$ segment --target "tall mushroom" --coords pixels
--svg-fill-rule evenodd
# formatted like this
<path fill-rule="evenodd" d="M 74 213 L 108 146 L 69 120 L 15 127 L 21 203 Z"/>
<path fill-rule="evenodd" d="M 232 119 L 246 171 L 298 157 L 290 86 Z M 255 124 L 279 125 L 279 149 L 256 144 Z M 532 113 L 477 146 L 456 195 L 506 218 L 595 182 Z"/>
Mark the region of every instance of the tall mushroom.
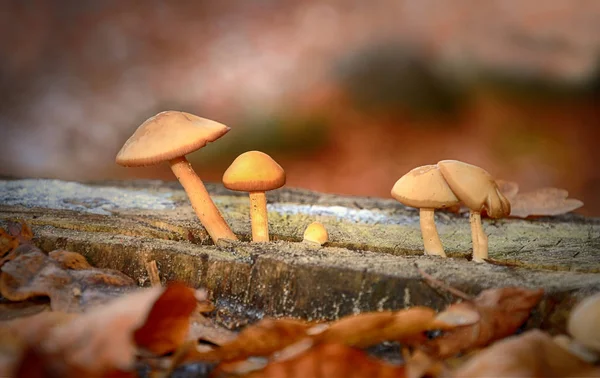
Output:
<path fill-rule="evenodd" d="M 402 204 L 420 209 L 420 224 L 423 240 L 425 254 L 446 257 L 445 253 L 436 228 L 434 216 L 434 210 L 457 205 L 459 201 L 445 181 L 436 165 L 426 165 L 412 170 L 400 178 L 392 188 L 391 195 Z"/>
<path fill-rule="evenodd" d="M 510 203 L 500 191 L 494 179 L 488 172 L 481 168 L 470 164 L 454 160 L 439 161 L 437 165 L 443 177 L 456 197 L 466 205 L 470 210 L 470 221 L 472 233 L 473 249 L 473 261 L 478 262 L 483 262 L 488 256 L 488 239 L 482 228 L 481 219 L 481 212 L 484 208 L 488 215 L 493 218 L 508 216 L 511 210 Z"/>
<path fill-rule="evenodd" d="M 176 111 L 164 111 L 145 121 L 125 143 L 116 158 L 116 163 L 128 167 L 137 167 L 153 165 L 163 162 L 168 162 L 173 172 L 185 190 L 198 217 L 214 242 L 221 238 L 232 240 L 238 240 L 225 221 L 210 197 L 203 183 L 184 156 L 203 147 L 209 142 L 213 142 L 228 132 L 230 128 L 217 122 L 199 117 L 188 113 Z"/>
<path fill-rule="evenodd" d="M 265 191 L 273 190 L 282 187 L 286 181 L 286 176 L 283 168 L 268 155 L 259 151 L 250 151 L 242 154 L 235 159 L 223 175 L 223 183 L 225 187 L 231 190 L 249 192 L 250 202 L 250 209 L 252 233 L 252 237 L 254 242 L 269 241 L 268 222 Z"/>

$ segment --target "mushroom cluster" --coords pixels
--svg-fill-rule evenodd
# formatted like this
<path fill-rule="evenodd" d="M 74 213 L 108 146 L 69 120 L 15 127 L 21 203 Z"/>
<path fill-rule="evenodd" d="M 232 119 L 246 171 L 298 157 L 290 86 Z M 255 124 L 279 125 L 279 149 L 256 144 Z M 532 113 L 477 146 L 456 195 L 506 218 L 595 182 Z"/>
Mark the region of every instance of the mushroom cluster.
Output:
<path fill-rule="evenodd" d="M 402 204 L 420 209 L 420 225 L 423 238 L 425 254 L 446 257 L 445 253 L 438 234 L 434 219 L 434 211 L 455 206 L 462 202 L 470 209 L 470 219 L 473 248 L 473 262 L 483 262 L 488 256 L 488 239 L 482 228 L 481 219 L 481 213 L 484 209 L 491 218 L 498 218 L 510 215 L 510 203 L 500 191 L 493 177 L 485 170 L 477 166 L 454 160 L 443 160 L 434 165 L 428 165 L 415 168 L 400 178 L 392 188 L 391 195 Z"/>
<path fill-rule="evenodd" d="M 164 111 L 146 120 L 125 143 L 116 158 L 116 163 L 128 167 L 138 167 L 158 164 L 162 162 L 168 162 L 173 172 L 187 193 L 192 206 L 200 221 L 215 243 L 220 239 L 238 240 L 215 205 L 201 180 L 185 156 L 216 140 L 228 132 L 230 128 L 220 123 L 180 111 Z M 224 187 L 234 190 L 249 192 L 253 241 L 269 241 L 268 224 L 265 191 L 277 189 L 285 184 L 286 178 L 283 168 L 268 155 L 258 151 L 249 151 L 236 158 L 223 176 Z"/>

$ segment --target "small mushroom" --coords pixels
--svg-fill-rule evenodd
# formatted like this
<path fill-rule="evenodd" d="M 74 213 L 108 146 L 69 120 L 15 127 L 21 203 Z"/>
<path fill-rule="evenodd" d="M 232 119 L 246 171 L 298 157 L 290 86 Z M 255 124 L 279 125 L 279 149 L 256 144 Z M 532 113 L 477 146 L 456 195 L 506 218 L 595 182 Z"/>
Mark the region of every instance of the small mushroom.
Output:
<path fill-rule="evenodd" d="M 488 256 L 488 239 L 482 228 L 481 219 L 481 212 L 484 208 L 488 215 L 493 218 L 505 217 L 509 215 L 511 210 L 510 203 L 500 191 L 494 179 L 488 172 L 481 168 L 470 164 L 454 160 L 439 161 L 437 165 L 443 177 L 454 194 L 461 201 L 470 209 L 470 221 L 472 233 L 473 251 L 473 261 L 478 262 L 483 262 Z"/>
<path fill-rule="evenodd" d="M 223 183 L 225 187 L 231 190 L 249 192 L 252 236 L 254 242 L 269 241 L 268 221 L 266 203 L 266 196 L 264 192 L 282 187 L 286 181 L 286 176 L 283 168 L 268 155 L 259 151 L 250 151 L 242 154 L 235 159 L 223 175 Z"/>
<path fill-rule="evenodd" d="M 567 329 L 576 342 L 588 350 L 596 355 L 596 357 L 600 356 L 600 293 L 597 293 L 584 299 L 573 308 L 569 317 L 567 325 Z"/>
<path fill-rule="evenodd" d="M 407 206 L 415 207 L 420 209 L 420 224 L 424 245 L 424 252 L 428 255 L 435 255 L 446 257 L 445 253 L 436 228 L 434 216 L 434 210 L 445 208 L 457 205 L 459 201 L 446 182 L 436 165 L 426 165 L 412 170 L 400 178 L 395 184 L 392 189 L 391 194 L 396 200 Z"/>
<path fill-rule="evenodd" d="M 185 156 L 203 147 L 209 142 L 213 142 L 228 132 L 230 128 L 217 122 L 199 117 L 188 113 L 176 111 L 164 111 L 150 118 L 143 123 L 126 142 L 117 155 L 116 160 L 117 164 L 128 167 L 137 167 L 153 165 L 163 162 L 168 162 L 173 172 L 185 190 L 190 200 L 192 206 L 201 222 L 215 243 L 220 239 L 238 240 L 225 221 L 210 197 L 202 181 L 195 172 Z"/>
<path fill-rule="evenodd" d="M 303 235 L 303 241 L 310 243 L 315 243 L 319 245 L 322 245 L 328 241 L 328 233 L 326 229 L 322 223 L 318 222 L 314 222 L 308 225 Z"/>

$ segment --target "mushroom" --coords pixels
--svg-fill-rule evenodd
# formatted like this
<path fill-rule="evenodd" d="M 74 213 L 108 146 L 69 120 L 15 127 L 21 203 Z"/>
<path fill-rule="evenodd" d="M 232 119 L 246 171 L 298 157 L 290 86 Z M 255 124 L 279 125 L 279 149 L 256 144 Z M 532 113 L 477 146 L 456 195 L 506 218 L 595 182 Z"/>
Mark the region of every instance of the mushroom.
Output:
<path fill-rule="evenodd" d="M 478 262 L 483 262 L 488 256 L 488 239 L 482 228 L 481 219 L 481 212 L 484 208 L 488 215 L 493 218 L 508 216 L 511 210 L 510 203 L 500 191 L 494 179 L 488 172 L 481 168 L 470 164 L 454 160 L 439 161 L 437 165 L 446 182 L 456 197 L 470 209 L 470 219 L 473 248 L 473 261 Z"/>
<path fill-rule="evenodd" d="M 185 190 L 195 212 L 212 239 L 216 243 L 218 239 L 238 240 L 211 199 L 203 183 L 184 156 L 203 147 L 209 142 L 213 142 L 228 132 L 230 128 L 217 122 L 199 117 L 188 113 L 176 111 L 164 111 L 146 120 L 125 143 L 115 158 L 117 164 L 128 167 L 137 167 L 153 165 L 163 162 L 168 162 L 173 172 Z"/>
<path fill-rule="evenodd" d="M 282 187 L 286 181 L 286 176 L 283 168 L 268 155 L 259 151 L 250 151 L 242 154 L 236 158 L 225 172 L 223 176 L 223 183 L 225 187 L 231 190 L 249 192 L 250 202 L 250 209 L 252 233 L 253 242 L 269 241 L 268 222 L 265 191 L 273 190 Z"/>
<path fill-rule="evenodd" d="M 581 348 L 585 348 L 589 353 L 595 355 L 595 361 L 600 355 L 600 292 L 586 298 L 576 305 L 570 314 L 567 325 L 567 330 L 573 337 L 575 341 Z"/>
<path fill-rule="evenodd" d="M 457 205 L 459 201 L 446 182 L 436 165 L 428 165 L 415 168 L 400 178 L 392 188 L 391 195 L 402 204 L 420 209 L 420 224 L 424 247 L 425 254 L 446 257 L 445 253 L 436 228 L 434 216 L 434 210 Z"/>
<path fill-rule="evenodd" d="M 326 229 L 322 223 L 318 222 L 314 222 L 308 225 L 303 235 L 303 241 L 310 243 L 315 243 L 319 245 L 322 245 L 328 241 L 328 233 Z"/>

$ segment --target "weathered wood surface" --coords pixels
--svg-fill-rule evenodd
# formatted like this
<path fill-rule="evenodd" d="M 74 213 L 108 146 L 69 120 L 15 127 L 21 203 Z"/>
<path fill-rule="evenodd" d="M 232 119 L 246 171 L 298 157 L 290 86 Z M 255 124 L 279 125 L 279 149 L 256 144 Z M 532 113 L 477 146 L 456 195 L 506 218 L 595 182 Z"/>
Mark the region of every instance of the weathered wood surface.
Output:
<path fill-rule="evenodd" d="M 250 228 L 248 198 L 242 193 L 230 192 L 217 185 L 208 185 L 209 191 L 229 224 L 242 241 L 213 244 L 194 214 L 179 184 L 154 181 L 110 182 L 83 184 L 49 180 L 0 180 L 0 227 L 8 220 L 24 220 L 32 226 L 37 244 L 46 251 L 61 248 L 81 252 L 96 266 L 118 269 L 148 285 L 144 261 L 156 259 L 163 281 L 177 280 L 209 288 L 218 304 L 257 315 L 290 315 L 310 318 L 331 318 L 355 312 L 382 309 L 396 309 L 412 305 L 426 305 L 441 308 L 451 299 L 431 289 L 420 280 L 415 264 L 436 277 L 470 293 L 476 293 L 485 288 L 505 286 L 543 287 L 547 293 L 546 300 L 537 315 L 539 321 L 555 321 L 559 310 L 570 307 L 579 297 L 600 289 L 600 219 L 572 215 L 536 220 L 484 220 L 484 228 L 489 237 L 490 256 L 494 259 L 520 264 L 516 267 L 474 263 L 467 260 L 471 247 L 468 217 L 438 212 L 435 217 L 442 241 L 451 259 L 423 256 L 417 211 L 403 206 L 391 199 L 346 197 L 294 189 L 282 189 L 268 194 L 272 243 L 249 243 Z M 331 241 L 322 248 L 310 247 L 300 242 L 305 226 L 317 219 L 327 226 Z"/>

